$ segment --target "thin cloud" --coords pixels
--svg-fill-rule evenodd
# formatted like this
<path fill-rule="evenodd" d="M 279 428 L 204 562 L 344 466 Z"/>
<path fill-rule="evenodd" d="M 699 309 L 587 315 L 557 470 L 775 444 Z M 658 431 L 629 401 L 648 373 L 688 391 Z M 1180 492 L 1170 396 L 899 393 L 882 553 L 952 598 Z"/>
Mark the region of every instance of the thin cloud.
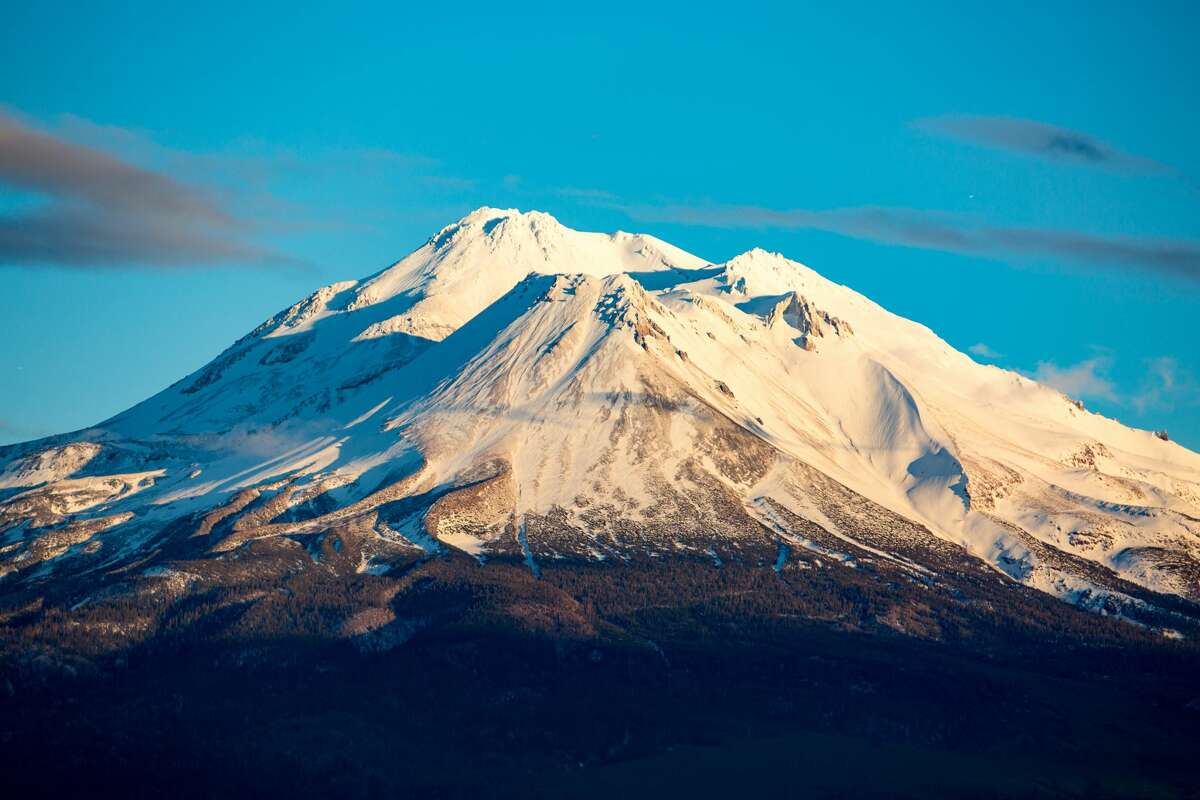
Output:
<path fill-rule="evenodd" d="M 53 432 L 42 428 L 35 428 L 25 425 L 16 423 L 4 418 L 0 418 L 0 440 L 8 439 L 14 442 L 30 440 L 48 435 Z"/>
<path fill-rule="evenodd" d="M 1172 168 L 1151 159 L 1123 152 L 1087 133 L 1032 120 L 1008 117 L 955 114 L 916 120 L 914 127 L 932 134 L 987 147 L 1059 161 L 1121 171 L 1152 173 L 1174 173 Z"/>
<path fill-rule="evenodd" d="M 771 228 L 819 230 L 868 241 L 991 258 L 1026 258 L 1066 260 L 1079 263 L 1135 267 L 1200 280 L 1200 241 L 1174 239 L 1104 236 L 1069 230 L 995 226 L 981 223 L 976 217 L 946 212 L 872 206 L 828 210 L 794 209 L 781 210 L 752 206 L 719 205 L 703 206 L 614 205 L 634 219 L 645 222 L 688 224 L 722 228 Z"/>
<path fill-rule="evenodd" d="M 437 160 L 426 155 L 397 151 L 385 148 L 367 148 L 360 151 L 350 151 L 348 155 L 374 162 L 385 163 L 405 169 L 426 168 L 432 167 L 438 164 Z"/>
<path fill-rule="evenodd" d="M 1023 374 L 1075 398 L 1102 400 L 1131 410 L 1140 418 L 1188 409 L 1200 408 L 1200 379 L 1174 357 L 1162 356 L 1144 359 L 1140 379 L 1127 381 L 1125 390 L 1120 390 L 1111 375 L 1115 361 L 1107 353 L 1100 353 L 1077 363 L 1064 365 L 1049 361 L 1039 362 L 1034 370 Z"/>
<path fill-rule="evenodd" d="M 164 216 L 194 215 L 214 224 L 228 225 L 233 221 L 229 215 L 204 194 L 173 179 L 126 163 L 97 150 L 72 144 L 26 125 L 14 117 L 0 115 L 0 180 L 15 188 L 88 203 L 116 211 L 160 214 Z"/>
<path fill-rule="evenodd" d="M 132 264 L 163 266 L 236 262 L 273 265 L 298 263 L 247 241 L 251 226 L 236 218 L 207 192 L 155 171 L 148 170 L 93 148 L 73 143 L 39 130 L 15 116 L 0 112 L 0 186 L 38 196 L 40 202 L 0 215 L 0 264 L 53 265 L 80 267 Z"/>
<path fill-rule="evenodd" d="M 1180 365 L 1177 359 L 1169 356 L 1162 356 L 1145 360 L 1143 364 L 1144 369 L 1140 388 L 1137 393 L 1130 398 L 1130 403 L 1139 414 L 1157 411 L 1173 411 L 1180 407 L 1189 408 L 1200 406 L 1200 380 L 1189 370 Z"/>
<path fill-rule="evenodd" d="M 476 188 L 478 182 L 474 179 L 453 176 L 433 175 L 422 175 L 416 179 L 429 186 L 455 191 L 468 191 Z"/>
<path fill-rule="evenodd" d="M 0 264 L 50 264 L 79 267 L 131 264 L 171 266 L 241 261 L 264 265 L 293 265 L 299 262 L 232 238 L 225 239 L 203 226 L 154 214 L 140 215 L 110 212 L 92 208 L 53 204 L 48 207 L 0 218 Z"/>
<path fill-rule="evenodd" d="M 1050 361 L 1043 361 L 1038 363 L 1032 375 L 1035 380 L 1076 398 L 1092 398 L 1116 402 L 1120 402 L 1113 382 L 1108 378 L 1107 374 L 1112 364 L 1112 359 L 1107 356 L 1097 356 L 1072 365 L 1062 366 Z"/>
<path fill-rule="evenodd" d="M 564 186 L 550 189 L 553 194 L 562 197 L 587 201 L 614 201 L 620 199 L 612 193 L 601 189 L 582 187 Z"/>
<path fill-rule="evenodd" d="M 986 344 L 980 342 L 967 347 L 969 352 L 982 358 L 994 360 L 1002 357 L 1002 355 Z"/>

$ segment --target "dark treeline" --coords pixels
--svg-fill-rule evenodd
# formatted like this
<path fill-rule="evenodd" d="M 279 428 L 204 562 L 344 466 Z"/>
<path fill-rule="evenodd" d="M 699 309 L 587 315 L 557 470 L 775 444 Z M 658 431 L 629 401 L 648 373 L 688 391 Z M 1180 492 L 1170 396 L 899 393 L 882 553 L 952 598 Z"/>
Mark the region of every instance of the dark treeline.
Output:
<path fill-rule="evenodd" d="M 632 780 L 660 782 L 700 798 L 742 790 L 841 797 L 870 786 L 869 765 L 837 762 L 848 758 L 928 765 L 898 771 L 875 796 L 1026 796 L 1035 775 L 1049 797 L 1185 796 L 1194 790 L 1189 743 L 1200 741 L 1194 641 L 1071 607 L 977 568 L 931 578 L 886 562 L 861 560 L 853 567 L 801 552 L 776 571 L 763 562 L 654 558 L 621 562 L 544 561 L 537 579 L 518 556 L 482 564 L 462 555 L 411 561 L 384 575 L 357 574 L 314 560 L 280 562 L 265 543 L 249 547 L 247 557 L 200 578 L 157 577 L 131 592 L 118 576 L 91 598 L 10 598 L 4 609 L 0 772 L 16 796 L 115 795 L 234 796 L 609 796 L 600 788 Z M 729 784 L 699 776 L 721 760 L 758 767 Z M 832 764 L 805 776 L 787 769 L 807 757 Z M 1012 783 L 1012 769 L 1029 771 L 1029 781 Z M 985 765 L 1011 765 L 1005 778 Z"/>

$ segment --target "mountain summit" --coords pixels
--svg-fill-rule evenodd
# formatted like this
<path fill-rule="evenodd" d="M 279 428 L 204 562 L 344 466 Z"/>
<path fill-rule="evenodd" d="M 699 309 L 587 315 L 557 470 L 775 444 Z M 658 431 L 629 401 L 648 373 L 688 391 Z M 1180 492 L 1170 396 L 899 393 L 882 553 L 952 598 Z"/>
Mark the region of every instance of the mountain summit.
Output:
<path fill-rule="evenodd" d="M 757 249 L 716 265 L 647 235 L 574 232 L 546 213 L 481 208 L 435 234 L 412 254 L 368 278 L 326 286 L 260 325 L 207 365 L 160 393 L 94 428 L 0 449 L 0 592 L 55 586 L 78 603 L 115 583 L 136 592 L 169 576 L 177 593 L 197 582 L 234 580 L 240 570 L 276 571 L 304 562 L 347 574 L 387 574 L 413 562 L 464 553 L 480 562 L 510 559 L 537 575 L 548 565 L 688 560 L 718 568 L 733 561 L 785 575 L 807 570 L 884 570 L 894 579 L 935 588 L 962 577 L 1032 587 L 1072 603 L 1173 631 L 1200 593 L 1200 455 L 1088 411 L 1063 394 L 1012 372 L 976 363 L 922 327 L 782 256 Z"/>

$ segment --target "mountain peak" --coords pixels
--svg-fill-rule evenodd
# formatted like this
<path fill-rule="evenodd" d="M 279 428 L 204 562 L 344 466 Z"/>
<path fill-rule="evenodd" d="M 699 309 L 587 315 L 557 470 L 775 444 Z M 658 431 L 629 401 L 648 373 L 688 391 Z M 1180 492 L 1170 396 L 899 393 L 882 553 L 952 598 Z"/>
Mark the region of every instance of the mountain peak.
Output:
<path fill-rule="evenodd" d="M 431 241 L 439 240 L 448 232 L 461 230 L 470 231 L 476 234 L 489 235 L 500 225 L 516 225 L 536 230 L 547 231 L 553 230 L 570 231 L 553 216 L 546 212 L 536 210 L 524 211 L 514 208 L 505 209 L 488 206 L 481 206 L 466 215 L 456 222 L 442 229 Z"/>
<path fill-rule="evenodd" d="M 0 499 L 0 528 L 35 532 L 0 552 L 0 572 L 116 565 L 178 517 L 181 531 L 199 514 L 238 515 L 238 522 L 216 524 L 218 553 L 236 550 L 252 537 L 300 536 L 354 520 L 360 557 L 386 562 L 397 537 L 431 553 L 450 545 L 480 555 L 524 547 L 530 560 L 553 553 L 599 560 L 643 550 L 736 553 L 738 540 L 805 546 L 816 530 L 836 549 L 876 523 L 846 516 L 852 506 L 926 531 L 896 551 L 918 559 L 929 541 L 950 542 L 1022 582 L 1068 599 L 1102 596 L 1127 609 L 1140 589 L 1196 598 L 1200 563 L 1192 548 L 1200 527 L 1200 456 L 1078 409 L 1014 374 L 976 364 L 918 324 L 902 319 L 796 262 L 758 247 L 717 266 L 648 235 L 573 231 L 544 212 L 484 207 L 447 226 L 402 260 L 364 280 L 333 283 L 287 310 L 194 374 L 96 429 L 0 454 L 0 480 L 23 492 Z M 538 515 L 557 525 L 554 543 L 539 539 Z M 880 540 L 865 552 L 887 552 L 898 540 Z"/>
<path fill-rule="evenodd" d="M 516 208 L 502 208 L 485 205 L 478 207 L 461 218 L 456 224 L 468 224 L 484 222 L 491 220 L 507 218 L 519 218 L 529 220 L 535 220 L 550 221 L 558 223 L 557 219 L 547 212 L 536 210 L 522 211 Z"/>
<path fill-rule="evenodd" d="M 465 224 L 478 221 L 483 221 L 498 217 L 517 216 L 522 214 L 521 210 L 514 208 L 507 208 L 507 209 L 485 205 L 477 208 L 462 217 L 457 224 Z"/>
<path fill-rule="evenodd" d="M 355 683 L 351 647 L 382 665 L 383 651 L 404 647 L 395 664 L 421 672 L 420 654 L 482 631 L 463 680 L 514 664 L 511 652 L 484 662 L 495 628 L 548 653 L 550 668 L 580 664 L 591 681 L 602 658 L 621 675 L 649 670 L 648 691 L 657 691 L 671 668 L 653 624 L 695 664 L 693 640 L 723 629 L 795 632 L 809 653 L 812 630 L 843 630 L 912 648 L 967 641 L 971 659 L 1050 636 L 1057 658 L 1072 631 L 1123 633 L 1145 654 L 1153 636 L 1197 640 L 1200 623 L 1200 455 L 1076 408 L 1057 393 L 1013 373 L 975 363 L 924 329 L 782 256 L 756 248 L 724 264 L 710 264 L 647 235 L 574 232 L 544 213 L 483 207 L 446 227 L 408 256 L 366 280 L 332 283 L 278 315 L 194 374 L 96 428 L 0 450 L 0 611 L 21 707 L 36 710 L 47 698 L 34 682 L 57 671 L 85 689 L 98 684 L 105 664 L 136 668 L 147 647 L 185 665 L 212 649 L 212 669 L 275 670 L 277 649 L 301 642 L 293 661 L 309 673 L 314 656 Z M 1025 586 L 1107 616 L 1103 621 L 1061 612 Z M 52 636 L 84 654 L 56 661 L 42 643 Z M 698 629 L 666 609 L 703 607 Z"/>
<path fill-rule="evenodd" d="M 780 253 L 756 247 L 729 260 L 725 266 L 728 273 L 741 277 L 776 283 L 781 277 L 790 282 L 797 278 L 813 278 L 826 281 L 820 274 L 803 264 L 792 260 Z"/>
<path fill-rule="evenodd" d="M 582 274 L 595 276 L 696 268 L 707 262 L 650 236 L 580 232 L 564 226 L 549 213 L 483 206 L 443 229 L 412 254 L 359 284 L 347 310 L 388 305 L 394 308 L 394 315 L 374 322 L 368 338 L 418 330 L 439 340 L 487 307 L 529 274 Z"/>

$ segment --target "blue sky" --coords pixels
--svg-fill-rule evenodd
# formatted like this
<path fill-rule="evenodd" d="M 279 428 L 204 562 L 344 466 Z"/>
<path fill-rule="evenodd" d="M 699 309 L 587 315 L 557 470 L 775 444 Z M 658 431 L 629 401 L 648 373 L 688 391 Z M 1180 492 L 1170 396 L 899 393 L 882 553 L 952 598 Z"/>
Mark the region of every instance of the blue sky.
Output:
<path fill-rule="evenodd" d="M 544 209 L 574 228 L 647 231 L 715 261 L 757 246 L 784 252 L 990 361 L 1055 383 L 1103 413 L 1200 447 L 1200 151 L 1200 12 L 1195 4 L 1061 3 L 1042 9 L 966 3 L 867 4 L 834 11 L 820 6 L 603 4 L 603 13 L 554 13 L 553 6 L 397 8 L 397 4 L 221 4 L 108 3 L 69 8 L 7 0 L 0 35 L 0 281 L 0 443 L 94 424 L 196 369 L 251 327 L 323 283 L 368 274 L 401 257 L 442 226 L 480 205 Z"/>

